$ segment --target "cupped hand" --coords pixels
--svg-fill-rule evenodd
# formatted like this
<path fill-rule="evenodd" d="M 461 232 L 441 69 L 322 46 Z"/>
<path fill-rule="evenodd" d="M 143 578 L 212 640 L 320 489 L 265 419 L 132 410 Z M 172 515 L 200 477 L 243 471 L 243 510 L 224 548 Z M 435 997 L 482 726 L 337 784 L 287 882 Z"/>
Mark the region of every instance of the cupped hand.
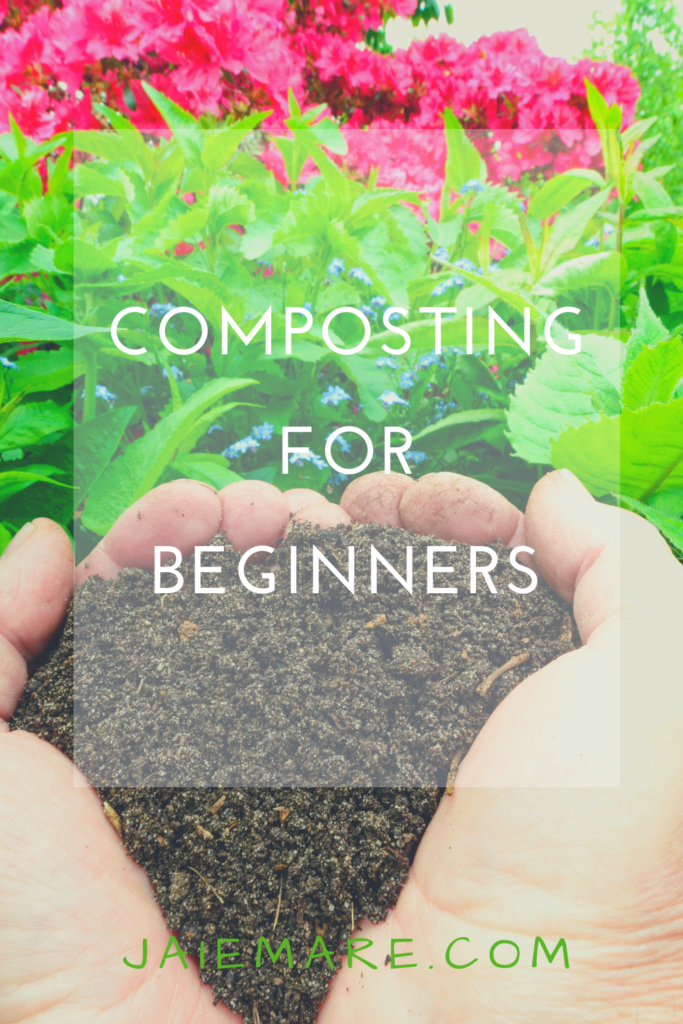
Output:
<path fill-rule="evenodd" d="M 260 482 L 234 484 L 220 492 L 185 480 L 153 490 L 125 513 L 76 573 L 112 577 L 124 566 L 152 567 L 154 543 L 172 543 L 186 554 L 222 529 L 238 550 L 279 541 L 290 515 L 326 526 L 356 520 L 402 526 L 456 543 L 528 543 L 545 578 L 573 607 L 586 646 L 529 677 L 496 710 L 460 767 L 455 793 L 443 801 L 422 843 L 397 906 L 383 925 L 362 927 L 376 945 L 378 970 L 344 969 L 334 982 L 320 1022 L 451 1021 L 466 1022 L 673 1021 L 682 956 L 683 882 L 680 815 L 683 703 L 678 693 L 674 622 L 683 591 L 683 573 L 657 534 L 640 519 L 596 503 L 573 478 L 551 473 L 532 493 L 526 517 L 485 485 L 450 474 L 436 474 L 415 483 L 403 476 L 374 474 L 353 482 L 337 507 L 310 491 L 279 492 Z M 195 972 L 122 970 L 121 950 L 137 951 L 145 934 L 151 949 L 163 950 L 169 936 L 144 873 L 126 857 L 92 790 L 73 786 L 73 766 L 57 751 L 36 737 L 0 726 L 0 938 L 6 954 L 0 966 L 0 1022 L 205 1022 L 238 1020 L 213 1000 Z M 25 657 L 36 658 L 61 620 L 70 596 L 72 576 L 68 539 L 52 522 L 36 519 L 33 530 L 15 539 L 0 564 L 0 717 L 10 717 L 26 681 Z M 560 936 L 568 943 L 571 966 L 529 967 L 536 934 L 552 949 Z M 399 972 L 383 965 L 392 938 L 413 938 L 415 969 Z M 511 972 L 491 966 L 487 951 L 499 938 L 516 941 L 523 954 Z M 479 957 L 470 969 L 454 970 L 445 963 L 444 950 L 459 936 L 470 938 L 460 962 Z M 619 661 L 621 665 L 621 766 L 619 760 Z"/>

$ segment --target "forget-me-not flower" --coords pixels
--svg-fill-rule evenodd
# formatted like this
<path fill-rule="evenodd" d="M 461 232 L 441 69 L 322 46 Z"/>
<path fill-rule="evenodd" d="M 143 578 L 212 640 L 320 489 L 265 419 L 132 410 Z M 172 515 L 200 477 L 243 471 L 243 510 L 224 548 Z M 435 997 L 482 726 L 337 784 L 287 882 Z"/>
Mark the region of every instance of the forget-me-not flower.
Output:
<path fill-rule="evenodd" d="M 17 364 L 12 362 L 4 356 L 0 356 L 0 364 L 8 369 L 12 369 L 17 370 Z"/>
<path fill-rule="evenodd" d="M 376 359 L 376 366 L 379 368 L 385 368 L 389 369 L 394 370 L 398 369 L 398 363 L 393 357 L 389 356 L 382 356 Z"/>
<path fill-rule="evenodd" d="M 351 396 L 346 393 L 343 388 L 337 385 L 330 385 L 321 397 L 320 400 L 322 404 L 338 406 L 341 401 L 346 401 L 351 400 Z"/>
<path fill-rule="evenodd" d="M 372 286 L 372 281 L 362 267 L 354 267 L 349 270 L 349 277 L 356 279 L 368 286 Z"/>
<path fill-rule="evenodd" d="M 339 257 L 334 257 L 328 267 L 327 272 L 335 276 L 340 276 L 345 270 L 344 260 Z"/>
<path fill-rule="evenodd" d="M 394 391 L 387 390 L 379 396 L 379 401 L 388 406 L 399 404 L 405 406 L 409 406 L 409 402 L 402 398 Z"/>

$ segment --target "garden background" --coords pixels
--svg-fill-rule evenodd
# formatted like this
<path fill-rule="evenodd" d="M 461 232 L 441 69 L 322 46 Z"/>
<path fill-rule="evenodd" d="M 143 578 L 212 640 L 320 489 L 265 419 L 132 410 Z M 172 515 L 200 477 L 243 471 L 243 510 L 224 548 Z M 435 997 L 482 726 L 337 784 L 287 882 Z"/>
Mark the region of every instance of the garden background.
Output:
<path fill-rule="evenodd" d="M 431 36 L 392 53 L 385 28 L 396 15 L 427 23 L 440 14 L 457 27 L 458 8 L 423 0 L 372 0 L 167 2 L 39 2 L 0 5 L 0 454 L 0 548 L 26 520 L 47 513 L 68 529 L 82 557 L 129 503 L 162 481 L 189 476 L 220 486 L 246 476 L 288 487 L 310 486 L 338 501 L 347 479 L 324 460 L 321 445 L 339 424 L 358 425 L 376 442 L 372 470 L 383 468 L 382 435 L 387 422 L 411 430 L 413 475 L 447 469 L 484 479 L 521 507 L 538 477 L 553 466 L 571 468 L 600 500 L 623 504 L 652 520 L 676 550 L 683 551 L 683 32 L 674 7 L 665 0 L 627 0 L 611 23 L 596 21 L 588 54 L 575 63 L 545 56 L 525 30 L 490 34 L 465 47 L 450 35 Z M 372 324 L 372 343 L 362 359 L 329 353 L 315 325 L 287 358 L 281 351 L 287 304 L 320 318 L 337 306 L 361 307 Z M 181 305 L 204 312 L 212 336 L 200 352 L 171 359 L 157 338 L 159 320 Z M 455 331 L 441 356 L 434 355 L 434 321 L 419 311 L 423 306 L 452 306 L 475 308 L 475 357 L 466 355 Z M 542 340 L 541 322 L 552 308 L 580 306 L 583 356 L 552 358 Z M 244 330 L 251 330 L 269 306 L 273 309 L 274 359 L 255 344 L 220 352 L 221 304 L 237 310 Z M 511 340 L 489 356 L 482 310 L 489 304 L 521 333 L 523 308 L 533 311 L 530 355 Z M 148 352 L 133 358 L 113 349 L 107 327 L 124 304 L 146 307 L 148 326 L 126 336 Z M 281 430 L 287 425 L 314 424 L 312 454 L 280 471 Z M 384 318 L 391 306 L 414 340 L 408 353 L 388 356 L 381 345 L 397 343 Z M 177 313 L 168 332 L 180 349 L 196 341 L 197 322 Z M 343 439 L 334 448 L 340 465 L 360 462 L 363 446 Z M 352 318 L 336 327 L 342 343 L 353 346 L 357 325 Z"/>

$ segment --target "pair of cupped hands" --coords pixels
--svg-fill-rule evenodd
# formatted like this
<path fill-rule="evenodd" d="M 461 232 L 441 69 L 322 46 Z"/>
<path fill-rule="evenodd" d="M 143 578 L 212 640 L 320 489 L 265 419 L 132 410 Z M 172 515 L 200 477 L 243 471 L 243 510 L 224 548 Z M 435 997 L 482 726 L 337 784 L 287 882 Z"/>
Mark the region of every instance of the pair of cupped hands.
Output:
<path fill-rule="evenodd" d="M 238 552 L 260 544 L 275 546 L 292 517 L 328 526 L 354 521 L 399 525 L 456 544 L 528 544 L 544 580 L 572 607 L 584 644 L 521 683 L 494 712 L 460 767 L 453 795 L 444 797 L 420 845 L 398 904 L 382 925 L 363 924 L 362 937 L 372 939 L 378 970 L 342 967 L 319 1014 L 320 1024 L 452 1024 L 553 1024 L 637 1021 L 648 1024 L 683 1020 L 683 571 L 657 532 L 638 516 L 596 502 L 572 474 L 562 470 L 545 475 L 534 488 L 525 515 L 481 482 L 444 472 L 413 481 L 402 475 L 370 474 L 351 483 L 337 507 L 310 490 L 285 492 L 259 481 L 234 483 L 220 491 L 186 479 L 155 488 L 124 513 L 76 572 L 77 583 L 93 573 L 112 579 L 125 566 L 153 567 L 154 544 L 174 544 L 186 555 L 222 530 Z M 239 1018 L 214 1004 L 193 963 L 184 971 L 178 958 L 157 969 L 169 935 L 145 873 L 128 858 L 93 790 L 75 783 L 72 763 L 46 741 L 7 726 L 25 685 L 28 664 L 41 654 L 62 621 L 74 587 L 72 548 L 64 531 L 48 519 L 36 519 L 17 534 L 0 560 L 0 1024 L 226 1024 Z M 383 965 L 392 939 L 410 938 L 416 969 L 395 971 Z M 502 938 L 518 944 L 521 958 L 513 970 L 498 969 L 489 959 L 490 946 Z M 536 935 L 552 950 L 560 937 L 568 944 L 569 970 L 558 956 L 530 965 Z M 124 956 L 137 963 L 143 936 L 150 949 L 148 968 L 136 972 L 122 965 Z M 455 970 L 445 962 L 445 950 L 458 937 L 451 956 L 468 969 Z M 510 945 L 499 952 L 501 962 L 510 962 Z"/>

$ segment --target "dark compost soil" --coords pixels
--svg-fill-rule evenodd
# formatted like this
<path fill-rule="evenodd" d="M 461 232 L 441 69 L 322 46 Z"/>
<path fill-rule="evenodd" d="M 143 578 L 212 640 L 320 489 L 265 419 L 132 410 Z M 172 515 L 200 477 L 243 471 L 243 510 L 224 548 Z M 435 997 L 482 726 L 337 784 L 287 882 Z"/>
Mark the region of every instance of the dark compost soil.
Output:
<path fill-rule="evenodd" d="M 397 899 L 418 845 L 456 766 L 497 704 L 524 678 L 579 643 L 569 608 L 541 582 L 533 593 L 518 596 L 507 585 L 527 586 L 528 578 L 510 567 L 499 543 L 494 595 L 480 576 L 476 594 L 470 594 L 470 548 L 436 555 L 435 564 L 454 566 L 454 573 L 436 577 L 436 585 L 458 587 L 458 595 L 426 593 L 426 547 L 438 542 L 400 530 L 366 525 L 326 530 L 297 526 L 269 564 L 249 567 L 246 575 L 260 587 L 262 572 L 276 570 L 277 589 L 270 595 L 254 595 L 238 582 L 238 557 L 230 550 L 204 555 L 203 565 L 222 566 L 222 576 L 204 575 L 203 586 L 225 586 L 225 594 L 194 594 L 194 562 L 184 563 L 185 588 L 175 594 L 155 595 L 152 573 L 125 569 L 116 582 L 91 578 L 79 591 L 52 659 L 33 674 L 10 726 L 35 732 L 72 757 L 74 675 L 80 717 L 76 760 L 93 781 L 131 856 L 147 870 L 167 921 L 185 949 L 194 954 L 206 942 L 204 978 L 218 999 L 261 1024 L 301 1024 L 313 1021 L 333 973 L 323 956 L 304 967 L 317 935 L 336 956 L 359 919 L 381 920 Z M 311 592 L 311 544 L 347 574 L 349 544 L 355 547 L 356 582 L 354 595 L 323 568 L 319 595 Z M 370 594 L 371 544 L 404 576 L 407 544 L 414 548 L 414 587 L 412 596 L 386 571 L 379 569 L 379 594 Z M 291 942 L 293 970 L 285 960 L 254 967 L 258 937 L 267 937 L 275 950 L 285 937 Z M 237 971 L 216 969 L 216 939 L 236 937 L 242 965 Z M 290 594 L 290 544 L 298 547 L 298 593 Z"/>

